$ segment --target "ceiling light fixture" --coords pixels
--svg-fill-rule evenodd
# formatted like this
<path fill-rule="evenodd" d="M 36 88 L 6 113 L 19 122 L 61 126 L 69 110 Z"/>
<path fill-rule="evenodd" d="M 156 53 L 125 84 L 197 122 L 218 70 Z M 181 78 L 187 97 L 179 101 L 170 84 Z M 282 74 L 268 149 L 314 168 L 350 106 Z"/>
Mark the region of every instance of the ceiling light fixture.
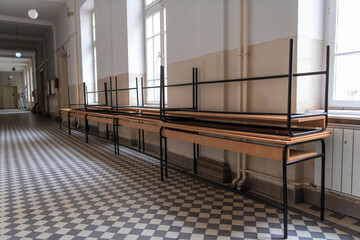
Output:
<path fill-rule="evenodd" d="M 36 11 L 34 4 L 35 6 L 35 0 L 33 0 L 33 5 L 32 10 L 31 8 L 28 12 L 28 16 L 32 19 L 35 19 L 39 16 L 38 15 L 37 9 Z"/>
<path fill-rule="evenodd" d="M 14 56 L 13 58 L 13 66 L 11 70 L 14 72 L 16 71 L 15 65 L 14 62 Z"/>
<path fill-rule="evenodd" d="M 19 39 L 18 32 L 18 28 L 16 28 L 17 38 L 17 50 L 15 54 L 16 57 L 19 58 L 23 55 L 22 54 L 19 49 Z"/>

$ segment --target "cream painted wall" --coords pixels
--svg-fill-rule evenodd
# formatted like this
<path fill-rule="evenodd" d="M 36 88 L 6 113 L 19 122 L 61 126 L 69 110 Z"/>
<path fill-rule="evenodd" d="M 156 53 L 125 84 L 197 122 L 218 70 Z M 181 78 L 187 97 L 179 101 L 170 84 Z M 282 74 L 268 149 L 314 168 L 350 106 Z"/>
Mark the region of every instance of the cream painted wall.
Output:
<path fill-rule="evenodd" d="M 249 63 L 248 70 L 249 76 L 266 76 L 271 75 L 286 74 L 288 73 L 289 59 L 289 42 L 290 38 L 285 38 L 283 39 L 275 40 L 249 46 Z M 285 113 L 287 110 L 287 79 L 273 79 L 271 80 L 264 80 L 248 82 L 248 110 L 252 112 L 280 112 Z M 294 102 L 293 107 L 297 106 Z"/>

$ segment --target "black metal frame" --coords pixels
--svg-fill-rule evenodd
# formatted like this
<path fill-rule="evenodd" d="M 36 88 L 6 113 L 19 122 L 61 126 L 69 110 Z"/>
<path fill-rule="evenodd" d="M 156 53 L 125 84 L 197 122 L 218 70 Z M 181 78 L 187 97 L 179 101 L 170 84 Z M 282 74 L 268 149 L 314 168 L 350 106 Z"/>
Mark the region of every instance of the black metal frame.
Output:
<path fill-rule="evenodd" d="M 329 75 L 330 47 L 327 45 L 326 52 L 326 68 L 324 71 L 320 71 L 301 73 L 293 73 L 294 53 L 294 40 L 290 38 L 289 53 L 289 73 L 287 74 L 266 76 L 224 80 L 208 81 L 197 82 L 197 68 L 195 75 L 193 69 L 193 79 L 192 83 L 187 83 L 167 85 L 164 84 L 164 67 L 161 65 L 160 82 L 160 119 L 165 122 L 174 122 L 174 120 L 169 120 L 166 116 L 166 112 L 173 111 L 190 111 L 214 113 L 231 114 L 241 114 L 264 115 L 274 115 L 287 116 L 286 125 L 287 133 L 272 133 L 274 134 L 283 135 L 292 137 L 325 131 L 328 123 L 328 97 Z M 250 112 L 233 112 L 211 111 L 204 111 L 198 110 L 198 85 L 207 84 L 227 83 L 273 79 L 280 79 L 282 78 L 288 78 L 288 88 L 287 111 L 286 113 L 272 113 Z M 297 114 L 292 113 L 292 95 L 293 77 L 311 76 L 309 75 L 325 75 L 325 80 L 324 109 L 324 113 L 308 114 Z M 165 87 L 192 86 L 193 86 L 193 108 L 167 108 L 165 104 Z M 305 118 L 314 117 L 316 116 L 325 116 L 325 127 L 320 129 L 308 130 L 303 130 L 303 131 L 294 133 L 291 120 L 298 118 Z M 266 133 L 261 131 L 251 130 L 251 132 Z M 189 124 L 182 122 L 176 122 L 182 124 Z M 158 88 L 156 87 L 146 87 L 149 88 Z M 193 81 L 195 77 L 196 81 Z"/>
<path fill-rule="evenodd" d="M 164 167 L 165 169 L 165 177 L 168 178 L 168 168 L 172 169 L 190 176 L 194 178 L 202 181 L 222 188 L 239 194 L 245 197 L 247 197 L 259 202 L 278 209 L 283 211 L 284 216 L 283 221 L 284 219 L 284 239 L 288 238 L 288 204 L 287 195 L 288 191 L 287 186 L 287 166 L 312 159 L 321 158 L 321 178 L 320 219 L 324 221 L 325 197 L 325 141 L 323 138 L 319 139 L 295 143 L 294 144 L 282 145 L 283 150 L 282 161 L 282 170 L 283 174 L 282 178 L 283 184 L 283 200 L 281 205 L 274 203 L 267 199 L 261 198 L 253 194 L 252 194 L 225 186 L 221 184 L 208 179 L 202 177 L 194 173 L 189 172 L 170 165 L 168 165 L 167 154 L 167 137 L 164 137 L 162 132 L 166 128 L 161 126 L 160 133 L 160 171 L 161 181 L 164 181 Z M 310 157 L 303 158 L 292 162 L 288 162 L 288 152 L 290 148 L 297 145 L 318 142 L 320 141 L 322 146 L 321 152 L 314 156 Z"/>
<path fill-rule="evenodd" d="M 112 89 L 112 79 L 110 76 L 110 90 L 107 89 L 107 83 L 105 82 L 103 91 L 98 91 L 88 92 L 84 82 L 84 104 L 71 104 L 69 95 L 69 109 L 72 106 L 84 106 L 84 112 L 88 111 L 87 106 L 108 106 L 108 91 L 110 91 L 110 103 L 111 115 L 136 115 L 140 113 L 119 112 L 119 108 L 124 107 L 144 107 L 144 89 L 160 88 L 160 102 L 159 107 L 160 113 L 160 119 L 164 122 L 175 122 L 179 124 L 193 124 L 183 118 L 173 118 L 169 119 L 165 113 L 169 111 L 190 111 L 229 114 L 281 115 L 287 116 L 286 134 L 270 132 L 272 134 L 285 135 L 291 137 L 320 132 L 326 129 L 328 122 L 328 97 L 329 75 L 329 46 L 326 50 L 326 70 L 322 71 L 303 73 L 293 73 L 293 51 L 294 47 L 293 39 L 291 39 L 289 50 L 289 74 L 226 80 L 208 81 L 198 82 L 198 68 L 193 68 L 191 83 L 175 84 L 165 86 L 164 77 L 164 67 L 161 65 L 160 74 L 160 86 L 144 87 L 143 78 L 141 78 L 141 86 L 142 104 L 139 103 L 139 95 L 138 80 L 136 77 L 136 88 L 130 88 L 118 89 L 116 76 L 115 89 Z M 271 79 L 277 79 L 280 78 L 288 78 L 288 90 L 287 113 L 262 113 L 240 112 L 202 111 L 198 109 L 198 95 L 199 85 L 204 84 L 229 83 L 233 82 L 252 81 Z M 292 144 L 282 145 L 283 151 L 282 163 L 283 177 L 283 200 L 281 205 L 269 201 L 254 195 L 231 188 L 196 175 L 197 171 L 197 159 L 199 156 L 199 144 L 193 143 L 194 173 L 190 173 L 172 166 L 168 164 L 167 147 L 167 137 L 163 137 L 163 131 L 166 127 L 161 127 L 159 131 L 160 143 L 160 171 L 161 181 L 168 177 L 168 168 L 173 169 L 191 176 L 195 178 L 255 200 L 276 208 L 282 210 L 284 214 L 284 238 L 287 238 L 288 233 L 287 202 L 287 166 L 312 159 L 321 158 L 321 204 L 320 219 L 324 220 L 325 172 L 325 143 L 324 139 L 319 139 Z M 313 114 L 292 114 L 292 86 L 294 77 L 308 76 L 310 75 L 325 75 L 325 104 L 323 113 Z M 165 102 L 165 87 L 177 87 L 180 86 L 192 86 L 192 108 L 167 108 Z M 287 155 L 290 148 L 296 145 L 319 141 L 322 143 L 322 152 L 314 156 L 305 158 L 292 162 L 288 162 Z M 321 129 L 309 130 L 305 130 L 295 133 L 293 131 L 291 120 L 297 118 L 305 118 L 315 116 L 325 116 L 325 127 Z M 137 106 L 118 106 L 118 91 L 129 91 L 136 90 L 137 98 Z M 87 105 L 88 93 L 99 93 L 105 92 L 105 105 Z M 119 155 L 119 118 L 113 118 L 113 127 L 114 147 L 115 155 Z M 139 129 L 138 135 L 139 139 L 139 151 L 145 154 L 144 129 Z M 88 114 L 85 114 L 85 128 L 86 142 L 88 142 L 89 127 L 87 118 Z M 265 130 L 261 129 L 257 131 L 241 129 L 241 131 L 247 131 L 263 133 L 270 133 Z M 68 112 L 68 121 L 69 135 L 71 135 L 70 116 L 70 112 Z M 112 94 L 115 90 L 116 96 L 116 104 L 114 107 Z M 207 122 L 197 120 L 201 126 Z M 242 125 L 238 124 L 234 130 L 238 130 Z M 107 138 L 109 138 L 108 125 L 106 123 L 107 131 Z M 192 134 L 200 134 L 197 132 L 189 132 Z M 225 129 L 231 129 L 233 124 Z M 141 114 L 142 117 L 146 117 L 146 114 Z M 61 116 L 60 118 L 60 130 L 61 128 Z M 242 126 L 252 126 L 245 124 Z M 141 139 L 142 141 L 142 151 L 141 148 Z"/>

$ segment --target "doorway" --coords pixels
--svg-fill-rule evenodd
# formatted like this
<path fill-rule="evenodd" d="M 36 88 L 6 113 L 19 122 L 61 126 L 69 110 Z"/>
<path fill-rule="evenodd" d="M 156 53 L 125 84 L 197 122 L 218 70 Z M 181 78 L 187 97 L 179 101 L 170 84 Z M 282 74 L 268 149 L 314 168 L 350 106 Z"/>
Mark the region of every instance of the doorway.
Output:
<path fill-rule="evenodd" d="M 3 100 L 3 108 L 6 109 L 17 109 L 18 107 L 17 90 L 17 86 L 9 86 L 3 85 L 2 88 L 3 94 L 2 92 Z"/>

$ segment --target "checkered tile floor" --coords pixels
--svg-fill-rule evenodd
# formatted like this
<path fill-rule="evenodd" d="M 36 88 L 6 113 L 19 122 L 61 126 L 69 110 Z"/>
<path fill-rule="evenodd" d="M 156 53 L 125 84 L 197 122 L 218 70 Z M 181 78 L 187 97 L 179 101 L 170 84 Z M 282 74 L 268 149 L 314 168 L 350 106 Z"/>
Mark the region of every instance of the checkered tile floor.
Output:
<path fill-rule="evenodd" d="M 67 135 L 66 131 L 59 131 L 57 123 L 27 113 L 23 114 L 0 114 L 0 239 L 267 239 L 282 238 L 282 215 L 280 211 L 227 191 L 216 188 L 171 171 L 170 177 L 162 183 L 159 178 L 159 168 L 157 160 L 122 147 L 119 156 L 113 155 L 113 146 L 105 140 L 90 136 L 90 143 L 86 144 L 82 133 L 73 132 L 72 136 Z M 355 236 L 318 221 L 290 211 L 289 239 L 355 239 Z"/>

